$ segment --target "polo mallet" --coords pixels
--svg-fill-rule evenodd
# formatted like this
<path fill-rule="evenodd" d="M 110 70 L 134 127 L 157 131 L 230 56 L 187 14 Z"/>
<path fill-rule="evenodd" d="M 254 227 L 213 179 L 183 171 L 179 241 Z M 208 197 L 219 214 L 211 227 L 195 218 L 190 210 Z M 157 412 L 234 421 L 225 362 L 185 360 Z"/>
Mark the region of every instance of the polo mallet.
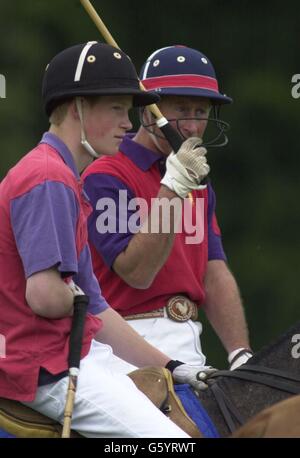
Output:
<path fill-rule="evenodd" d="M 163 115 L 159 109 L 156 104 L 152 104 L 148 107 L 155 118 L 157 126 L 159 127 L 162 132 L 172 148 L 174 152 L 177 152 L 184 140 L 181 136 L 171 125 L 168 121 Z M 117 48 L 121 49 L 116 42 L 110 33 L 100 17 L 93 6 L 89 0 L 79 0 L 107 43 L 108 44 Z M 144 86 L 140 81 L 140 86 L 141 90 L 147 91 Z"/>
<path fill-rule="evenodd" d="M 69 382 L 65 407 L 63 427 L 62 434 L 62 438 L 70 438 L 71 428 L 71 424 L 78 379 L 82 344 L 85 320 L 89 299 L 88 297 L 80 292 L 75 292 L 74 301 L 74 310 L 73 314 L 72 325 L 69 342 L 69 354 L 68 358 L 69 376 Z"/>

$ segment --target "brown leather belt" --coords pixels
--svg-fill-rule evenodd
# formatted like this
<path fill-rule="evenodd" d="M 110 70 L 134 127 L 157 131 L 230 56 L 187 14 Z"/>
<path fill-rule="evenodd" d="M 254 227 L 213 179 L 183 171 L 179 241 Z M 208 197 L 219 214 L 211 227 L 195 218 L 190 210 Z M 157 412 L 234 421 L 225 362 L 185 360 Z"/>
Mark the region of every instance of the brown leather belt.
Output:
<path fill-rule="evenodd" d="M 196 304 L 187 297 L 178 295 L 170 298 L 165 308 L 161 308 L 147 312 L 139 313 L 125 316 L 124 319 L 127 320 L 133 320 L 142 319 L 163 317 L 167 316 L 171 319 L 177 322 L 185 322 L 190 319 L 194 321 L 198 320 L 198 309 Z"/>

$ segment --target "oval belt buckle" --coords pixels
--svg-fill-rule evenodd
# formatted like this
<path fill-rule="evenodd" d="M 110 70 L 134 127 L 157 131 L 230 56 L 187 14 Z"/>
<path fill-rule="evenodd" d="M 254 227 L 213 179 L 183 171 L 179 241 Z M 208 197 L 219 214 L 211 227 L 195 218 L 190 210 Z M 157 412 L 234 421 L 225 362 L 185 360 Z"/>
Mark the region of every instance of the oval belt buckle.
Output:
<path fill-rule="evenodd" d="M 187 298 L 182 296 L 175 296 L 170 299 L 167 304 L 166 308 L 168 317 L 173 320 L 179 322 L 184 322 L 190 319 L 195 319 L 194 316 L 195 315 L 194 310 L 195 305 Z"/>

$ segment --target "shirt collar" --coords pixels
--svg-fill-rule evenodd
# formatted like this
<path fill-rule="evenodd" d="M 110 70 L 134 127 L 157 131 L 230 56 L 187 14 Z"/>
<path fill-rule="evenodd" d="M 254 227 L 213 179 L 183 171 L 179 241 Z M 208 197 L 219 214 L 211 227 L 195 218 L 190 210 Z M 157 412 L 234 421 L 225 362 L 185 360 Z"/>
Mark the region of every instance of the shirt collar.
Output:
<path fill-rule="evenodd" d="M 64 161 L 73 172 L 77 179 L 81 179 L 73 157 L 69 149 L 61 139 L 54 134 L 49 132 L 46 132 L 43 136 L 41 141 L 40 144 L 45 143 L 52 147 L 57 151 Z"/>
<path fill-rule="evenodd" d="M 126 155 L 132 162 L 142 170 L 145 171 L 149 170 L 153 164 L 157 161 L 164 161 L 165 163 L 165 159 L 162 154 L 158 154 L 138 143 L 132 140 L 135 134 L 127 134 L 122 142 L 120 146 L 120 151 Z"/>

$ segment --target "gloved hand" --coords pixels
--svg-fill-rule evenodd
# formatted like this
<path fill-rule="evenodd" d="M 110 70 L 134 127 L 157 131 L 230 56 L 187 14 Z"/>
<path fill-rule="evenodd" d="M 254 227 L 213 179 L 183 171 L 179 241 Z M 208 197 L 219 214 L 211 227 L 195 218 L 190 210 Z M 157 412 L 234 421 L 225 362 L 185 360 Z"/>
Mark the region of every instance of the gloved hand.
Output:
<path fill-rule="evenodd" d="M 252 350 L 244 348 L 239 348 L 237 349 L 232 351 L 228 356 L 228 361 L 230 365 L 229 370 L 234 370 L 243 364 L 245 364 L 248 360 L 250 358 L 254 355 L 253 354 Z"/>
<path fill-rule="evenodd" d="M 173 378 L 175 382 L 181 383 L 185 383 L 189 384 L 197 390 L 204 390 L 209 386 L 204 382 L 210 374 L 218 370 L 210 366 L 194 366 L 187 364 L 181 364 L 174 369 L 172 373 Z"/>
<path fill-rule="evenodd" d="M 195 137 L 191 137 L 183 142 L 176 155 L 172 152 L 168 157 L 166 163 L 166 172 L 161 182 L 163 184 L 176 193 L 179 197 L 183 198 L 187 196 L 190 191 L 197 189 L 197 190 L 206 188 L 206 185 L 200 185 L 201 181 L 206 177 L 210 170 L 206 157 L 207 149 L 201 146 L 202 142 L 201 138 Z"/>

